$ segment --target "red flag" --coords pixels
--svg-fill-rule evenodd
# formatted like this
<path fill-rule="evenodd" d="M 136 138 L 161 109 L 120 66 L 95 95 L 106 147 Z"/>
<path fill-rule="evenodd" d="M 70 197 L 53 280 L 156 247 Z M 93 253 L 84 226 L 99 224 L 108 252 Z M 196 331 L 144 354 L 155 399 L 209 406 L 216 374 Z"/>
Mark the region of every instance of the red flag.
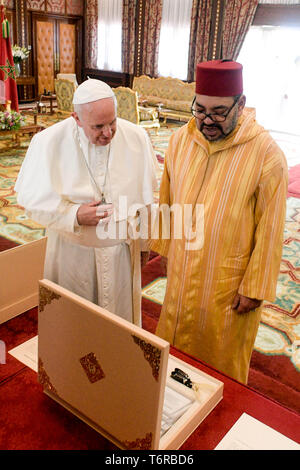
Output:
<path fill-rule="evenodd" d="M 3 5 L 1 5 L 1 18 L 0 45 L 0 80 L 4 81 L 5 91 L 5 99 L 11 101 L 11 110 L 19 111 L 16 79 L 15 70 L 12 52 L 9 35 L 7 34 L 7 30 L 8 24 L 5 13 L 5 9 Z"/>

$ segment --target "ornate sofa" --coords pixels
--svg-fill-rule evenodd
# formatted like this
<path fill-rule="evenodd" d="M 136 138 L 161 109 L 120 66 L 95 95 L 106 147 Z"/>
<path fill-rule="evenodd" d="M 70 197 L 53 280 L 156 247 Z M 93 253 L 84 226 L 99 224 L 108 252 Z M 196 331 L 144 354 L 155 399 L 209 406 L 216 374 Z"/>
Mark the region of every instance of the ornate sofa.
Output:
<path fill-rule="evenodd" d="M 158 108 L 159 116 L 165 119 L 170 118 L 187 121 L 191 118 L 191 114 L 190 110 L 193 99 L 195 95 L 195 82 L 190 83 L 186 83 L 176 78 L 167 77 L 151 78 L 145 75 L 134 77 L 132 89 L 138 93 L 139 101 L 144 102 L 148 106 L 154 106 Z"/>

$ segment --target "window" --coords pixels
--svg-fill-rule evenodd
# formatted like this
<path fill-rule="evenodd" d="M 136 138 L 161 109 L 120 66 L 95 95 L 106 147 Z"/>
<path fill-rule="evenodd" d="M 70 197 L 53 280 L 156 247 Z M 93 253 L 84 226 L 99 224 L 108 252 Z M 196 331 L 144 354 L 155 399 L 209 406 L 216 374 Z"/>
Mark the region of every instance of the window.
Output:
<path fill-rule="evenodd" d="M 167 77 L 168 76 L 185 80 L 187 77 L 189 42 L 191 16 L 192 0 L 164 0 L 163 7 L 158 62 L 158 71 L 159 75 Z"/>
<path fill-rule="evenodd" d="M 122 67 L 122 52 L 121 48 L 122 42 L 122 0 L 102 0 L 98 2 L 98 60 L 97 64 L 98 68 L 104 70 L 121 71 Z"/>
<path fill-rule="evenodd" d="M 247 101 L 246 106 L 255 107 L 258 122 L 270 130 L 290 133 L 300 135 L 299 117 L 300 101 L 300 53 L 299 49 L 300 39 L 300 27 L 268 26 L 252 26 L 246 37 L 238 59 L 243 64 L 244 72 L 244 91 Z"/>

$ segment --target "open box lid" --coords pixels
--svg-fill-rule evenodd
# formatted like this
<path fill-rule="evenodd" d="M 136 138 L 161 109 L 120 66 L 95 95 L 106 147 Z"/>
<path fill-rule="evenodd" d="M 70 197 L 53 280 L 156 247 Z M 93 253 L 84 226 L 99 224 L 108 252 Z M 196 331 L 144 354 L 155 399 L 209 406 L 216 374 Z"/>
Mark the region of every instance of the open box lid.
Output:
<path fill-rule="evenodd" d="M 161 421 L 169 351 L 169 343 L 86 300 L 48 280 L 41 280 L 39 289 L 38 352 L 38 377 L 46 392 L 73 411 L 118 446 L 125 449 L 157 449 L 160 439 Z"/>

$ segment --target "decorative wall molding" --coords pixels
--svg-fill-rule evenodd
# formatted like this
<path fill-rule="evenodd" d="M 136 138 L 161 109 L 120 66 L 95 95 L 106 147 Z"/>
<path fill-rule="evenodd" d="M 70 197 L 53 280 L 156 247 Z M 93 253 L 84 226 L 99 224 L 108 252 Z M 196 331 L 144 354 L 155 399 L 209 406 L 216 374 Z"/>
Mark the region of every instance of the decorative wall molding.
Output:
<path fill-rule="evenodd" d="M 7 8 L 11 9 L 15 8 L 15 0 L 3 0 L 3 5 Z"/>
<path fill-rule="evenodd" d="M 29 10 L 38 11 L 45 11 L 46 9 L 46 0 L 27 0 L 27 7 Z"/>
<path fill-rule="evenodd" d="M 27 0 L 27 9 L 32 11 L 39 12 L 43 12 L 61 14 L 66 14 L 70 15 L 83 16 L 84 12 L 84 0 Z"/>
<path fill-rule="evenodd" d="M 74 15 L 83 16 L 84 12 L 84 0 L 66 0 L 66 13 L 69 14 Z"/>

